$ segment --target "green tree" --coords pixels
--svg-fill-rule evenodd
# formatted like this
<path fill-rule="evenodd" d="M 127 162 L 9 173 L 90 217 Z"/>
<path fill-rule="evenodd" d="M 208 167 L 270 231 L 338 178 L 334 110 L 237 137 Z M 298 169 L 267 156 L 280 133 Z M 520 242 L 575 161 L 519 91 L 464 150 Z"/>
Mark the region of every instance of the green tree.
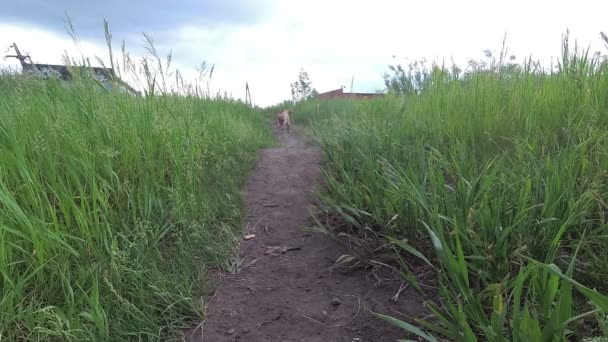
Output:
<path fill-rule="evenodd" d="M 295 102 L 308 99 L 318 95 L 318 92 L 312 87 L 312 83 L 307 72 L 301 67 L 298 77 L 298 81 L 291 83 L 291 89 L 292 97 Z"/>

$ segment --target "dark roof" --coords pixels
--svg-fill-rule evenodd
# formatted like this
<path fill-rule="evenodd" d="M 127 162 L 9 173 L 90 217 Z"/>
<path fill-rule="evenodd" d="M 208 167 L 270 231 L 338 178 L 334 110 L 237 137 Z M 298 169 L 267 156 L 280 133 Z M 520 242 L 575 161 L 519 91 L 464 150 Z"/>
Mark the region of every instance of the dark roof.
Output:
<path fill-rule="evenodd" d="M 111 68 L 95 67 L 72 66 L 47 64 L 27 63 L 22 63 L 23 71 L 38 71 L 44 73 L 51 71 L 56 73 L 59 78 L 66 81 L 70 81 L 74 78 L 71 70 L 92 71 L 95 76 L 102 78 L 103 81 L 109 81 L 114 79 L 129 91 L 140 96 L 140 93 L 118 77 L 114 76 L 114 72 Z"/>
<path fill-rule="evenodd" d="M 110 68 L 77 66 L 69 67 L 65 65 L 41 64 L 33 63 L 30 55 L 23 55 L 15 42 L 9 48 L 13 48 L 15 51 L 15 55 L 8 55 L 5 57 L 11 57 L 19 60 L 24 72 L 39 72 L 46 76 L 50 76 L 49 73 L 53 73 L 62 80 L 69 81 L 73 79 L 72 70 L 77 70 L 89 72 L 92 72 L 95 77 L 107 87 L 109 86 L 108 81 L 112 80 L 118 83 L 127 91 L 140 96 L 140 93 L 134 89 L 128 84 L 115 75 L 114 71 Z"/>
<path fill-rule="evenodd" d="M 61 79 L 68 81 L 73 79 L 72 74 L 69 69 L 66 65 L 39 64 L 33 63 L 35 64 L 23 63 L 23 69 L 29 71 L 33 70 L 37 70 L 42 72 L 46 72 L 48 70 L 52 70 L 58 73 Z M 108 79 L 112 78 L 112 69 L 103 68 L 99 67 L 87 67 L 85 68 L 91 71 L 97 76 L 102 76 Z M 84 67 L 77 66 L 79 67 L 71 67 L 74 69 L 79 69 Z"/>

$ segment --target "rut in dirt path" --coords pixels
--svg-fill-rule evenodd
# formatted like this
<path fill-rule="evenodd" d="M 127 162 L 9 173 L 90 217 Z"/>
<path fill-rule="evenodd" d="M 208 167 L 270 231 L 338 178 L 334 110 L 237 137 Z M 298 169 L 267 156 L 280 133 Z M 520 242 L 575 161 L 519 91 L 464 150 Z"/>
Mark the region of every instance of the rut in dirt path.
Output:
<path fill-rule="evenodd" d="M 303 142 L 296 133 L 280 135 L 281 147 L 262 150 L 257 166 L 247 186 L 247 207 L 249 215 L 245 233 L 253 233 L 257 237 L 241 243 L 239 254 L 241 265 L 238 273 L 223 277 L 215 297 L 209 303 L 206 322 L 188 334 L 187 341 L 220 342 L 224 341 L 269 342 L 343 342 L 362 342 L 393 341 L 403 337 L 401 332 L 372 317 L 370 311 L 396 315 L 400 312 L 417 312 L 422 305 L 416 294 L 408 289 L 401 292 L 398 303 L 391 300 L 400 287 L 398 282 L 378 287 L 375 281 L 363 272 L 330 272 L 330 268 L 339 256 L 345 253 L 334 240 L 322 234 L 304 232 L 299 228 L 311 225 L 310 213 L 311 205 L 306 195 L 314 190 L 320 179 L 319 165 L 320 156 L 317 150 Z"/>

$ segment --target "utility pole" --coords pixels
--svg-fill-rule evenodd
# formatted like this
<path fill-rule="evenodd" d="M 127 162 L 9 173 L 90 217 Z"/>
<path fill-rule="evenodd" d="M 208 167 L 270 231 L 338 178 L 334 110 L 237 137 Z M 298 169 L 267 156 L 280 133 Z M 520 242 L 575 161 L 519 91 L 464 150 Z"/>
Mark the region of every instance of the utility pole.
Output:
<path fill-rule="evenodd" d="M 250 89 L 247 81 L 246 84 L 246 93 L 245 100 L 246 104 L 248 104 L 252 107 L 253 107 L 251 98 Z"/>

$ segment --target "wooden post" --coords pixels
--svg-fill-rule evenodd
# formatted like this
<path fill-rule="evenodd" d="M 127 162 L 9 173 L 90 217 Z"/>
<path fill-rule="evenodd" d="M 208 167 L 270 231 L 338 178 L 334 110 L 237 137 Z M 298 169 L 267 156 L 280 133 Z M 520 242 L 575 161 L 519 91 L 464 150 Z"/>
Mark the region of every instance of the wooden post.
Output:
<path fill-rule="evenodd" d="M 245 100 L 246 104 L 251 105 L 249 106 L 253 107 L 251 98 L 250 89 L 247 81 L 246 84 L 246 89 Z"/>

